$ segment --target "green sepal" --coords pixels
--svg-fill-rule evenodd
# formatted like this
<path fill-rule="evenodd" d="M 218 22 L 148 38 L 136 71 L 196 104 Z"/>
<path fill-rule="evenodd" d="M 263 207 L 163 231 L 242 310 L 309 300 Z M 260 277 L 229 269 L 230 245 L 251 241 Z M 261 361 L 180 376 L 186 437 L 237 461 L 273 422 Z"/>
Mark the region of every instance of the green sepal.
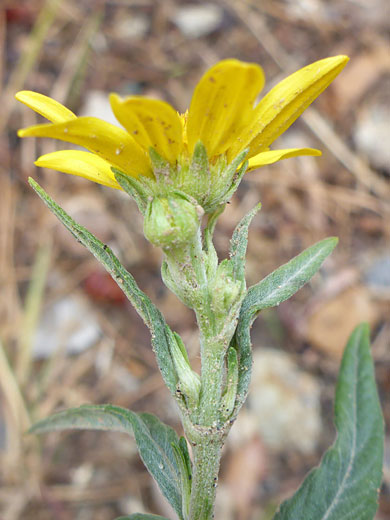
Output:
<path fill-rule="evenodd" d="M 49 208 L 80 243 L 84 245 L 101 263 L 109 273 L 133 305 L 151 331 L 152 344 L 162 376 L 171 393 L 175 395 L 177 383 L 177 377 L 170 351 L 170 345 L 175 341 L 172 331 L 166 323 L 161 313 L 146 294 L 140 290 L 133 277 L 122 265 L 109 247 L 104 244 L 82 226 L 78 224 L 57 204 L 51 198 L 31 177 L 28 182 Z"/>
<path fill-rule="evenodd" d="M 384 436 L 384 423 L 376 386 L 374 368 L 370 352 L 369 335 L 369 328 L 367 324 L 357 326 L 350 337 L 343 356 L 337 385 L 335 403 L 335 423 L 337 431 L 336 441 L 323 457 L 320 466 L 310 472 L 299 489 L 293 497 L 283 503 L 273 520 L 339 520 L 343 519 L 360 520 L 373 520 L 378 506 L 378 497 L 382 476 Z"/>
<path fill-rule="evenodd" d="M 231 345 L 237 349 L 239 360 L 239 379 L 237 387 L 237 396 L 234 416 L 236 416 L 246 398 L 251 377 L 252 357 L 250 334 L 250 328 L 255 318 L 261 310 L 278 305 L 292 296 L 317 272 L 323 262 L 336 246 L 338 241 L 337 237 L 330 237 L 316 243 L 277 269 L 257 284 L 249 289 L 242 303 L 237 327 Z"/>
<path fill-rule="evenodd" d="M 245 280 L 245 261 L 248 239 L 248 230 L 252 220 L 261 208 L 261 203 L 259 203 L 246 215 L 242 219 L 234 230 L 230 244 L 230 260 L 233 266 L 233 274 L 236 280 Z"/>
<path fill-rule="evenodd" d="M 116 180 L 125 192 L 133 198 L 137 205 L 142 215 L 144 215 L 146 210 L 148 199 L 151 195 L 148 190 L 146 190 L 144 185 L 140 181 L 135 178 L 125 174 L 116 168 L 112 167 L 113 172 Z"/>
<path fill-rule="evenodd" d="M 151 162 L 153 171 L 158 182 L 162 182 L 167 183 L 172 176 L 172 168 L 169 162 L 161 156 L 158 153 L 153 147 L 149 147 L 149 155 Z"/>
<path fill-rule="evenodd" d="M 191 493 L 192 469 L 189 463 L 189 457 L 187 445 L 185 438 L 181 436 L 179 444 L 173 443 L 172 446 L 176 459 L 177 466 L 179 467 L 181 478 L 182 508 L 182 512 L 185 519 L 189 518 L 189 512 Z M 185 448 L 183 452 L 183 440 L 185 444 Z"/>
<path fill-rule="evenodd" d="M 248 161 L 245 159 L 249 152 L 249 148 L 242 151 L 226 168 L 222 175 L 228 180 L 229 180 L 229 184 L 227 184 L 227 189 L 224 194 L 219 201 L 219 205 L 227 202 L 230 200 L 237 189 L 247 169 L 248 165 Z"/>
<path fill-rule="evenodd" d="M 111 431 L 116 431 L 134 435 L 141 458 L 149 472 L 157 482 L 162 492 L 182 520 L 181 474 L 172 445 L 179 443 L 179 439 L 175 431 L 170 427 L 164 424 L 156 416 L 146 413 L 136 413 L 126 409 L 111 405 L 85 405 L 78 408 L 66 410 L 53 415 L 36 423 L 29 431 L 38 434 L 54 431 L 60 431 L 68 429 L 87 429 Z"/>
<path fill-rule="evenodd" d="M 190 163 L 186 161 L 179 167 L 177 173 L 176 173 L 178 185 L 186 192 L 196 199 L 201 206 L 205 208 L 212 188 L 210 168 L 206 149 L 202 142 L 198 141 L 195 146 Z"/>
<path fill-rule="evenodd" d="M 209 182 L 210 175 L 208 158 L 207 151 L 204 145 L 200 140 L 195 145 L 189 169 L 189 174 L 195 179 L 199 181 L 200 178 L 206 176 Z"/>

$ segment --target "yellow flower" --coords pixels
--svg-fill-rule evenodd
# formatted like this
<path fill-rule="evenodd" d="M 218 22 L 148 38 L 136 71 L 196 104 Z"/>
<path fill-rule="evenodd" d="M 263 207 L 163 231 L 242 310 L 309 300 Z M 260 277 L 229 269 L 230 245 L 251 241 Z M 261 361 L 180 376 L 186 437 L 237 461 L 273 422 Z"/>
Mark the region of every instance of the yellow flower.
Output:
<path fill-rule="evenodd" d="M 212 202 L 208 203 L 200 193 L 190 193 L 197 181 L 188 177 L 194 174 L 194 160 L 199 142 L 203 143 L 202 149 L 207 151 L 206 163 L 217 186 L 219 173 L 233 164 L 233 173 L 230 167 L 230 185 L 237 169 L 248 159 L 248 171 L 287 158 L 300 155 L 321 155 L 320 151 L 308 148 L 299 148 L 280 150 L 268 150 L 271 143 L 280 136 L 333 80 L 348 62 L 347 56 L 337 56 L 318 61 L 301 69 L 280 82 L 255 106 L 255 101 L 264 84 L 264 75 L 261 66 L 232 59 L 222 60 L 206 72 L 196 87 L 188 113 L 180 115 L 167 102 L 136 96 L 121 99 L 116 93 L 110 96 L 111 107 L 122 128 L 93 117 L 78 117 L 58 102 L 41 94 L 29 91 L 22 91 L 16 94 L 16 98 L 49 120 L 50 124 L 42 124 L 19 130 L 18 136 L 50 137 L 85 147 L 89 152 L 74 150 L 59 151 L 41 156 L 34 164 L 41 166 L 84 177 L 95 182 L 115 188 L 120 187 L 111 168 L 116 168 L 128 176 L 142 180 L 142 176 L 154 179 L 159 176 L 152 154 L 167 162 L 171 183 L 210 207 L 217 204 L 218 194 L 214 193 Z"/>

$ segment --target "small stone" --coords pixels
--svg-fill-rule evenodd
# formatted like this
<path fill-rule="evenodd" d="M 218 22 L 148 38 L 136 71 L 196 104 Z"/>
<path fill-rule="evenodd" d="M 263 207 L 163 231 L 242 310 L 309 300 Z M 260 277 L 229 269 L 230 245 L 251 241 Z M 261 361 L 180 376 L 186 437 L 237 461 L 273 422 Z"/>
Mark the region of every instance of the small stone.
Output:
<path fill-rule="evenodd" d="M 184 35 L 190 38 L 197 38 L 209 34 L 217 29 L 221 25 L 223 17 L 223 10 L 217 5 L 209 3 L 187 6 L 177 9 L 173 17 L 173 21 Z"/>
<path fill-rule="evenodd" d="M 143 15 L 134 16 L 134 15 L 122 19 L 118 21 L 115 26 L 115 33 L 116 37 L 121 38 L 128 40 L 135 40 L 140 39 L 144 37 L 148 31 L 150 27 L 150 21 L 148 17 Z"/>
<path fill-rule="evenodd" d="M 364 280 L 367 286 L 374 291 L 379 295 L 390 295 L 390 254 L 384 254 L 373 261 L 366 270 L 364 274 Z"/>
<path fill-rule="evenodd" d="M 353 138 L 358 149 L 362 151 L 367 157 L 371 164 L 386 171 L 390 171 L 390 147 L 383 144 L 390 141 L 390 105 L 375 104 L 362 111 L 354 130 Z"/>
<path fill-rule="evenodd" d="M 355 327 L 360 323 L 366 321 L 373 327 L 379 318 L 378 309 L 373 300 L 367 287 L 356 285 L 341 292 L 318 307 L 308 319 L 306 336 L 308 341 L 316 348 L 335 358 L 340 359 L 350 335 Z"/>
<path fill-rule="evenodd" d="M 301 370 L 287 353 L 273 349 L 262 349 L 254 353 L 254 361 L 251 387 L 248 399 L 248 412 L 255 423 L 258 431 L 263 441 L 269 448 L 281 452 L 294 449 L 306 454 L 314 452 L 321 433 L 320 390 L 318 381 L 309 374 Z M 237 423 L 241 422 L 239 415 Z M 248 416 L 245 420 L 248 424 Z"/>
<path fill-rule="evenodd" d="M 69 296 L 58 301 L 43 310 L 42 317 L 38 326 L 35 339 L 33 346 L 33 357 L 37 359 L 44 359 L 49 357 L 58 350 L 64 348 L 67 354 L 77 354 L 89 348 L 97 342 L 101 335 L 101 330 L 97 321 L 85 302 L 82 299 L 75 296 Z"/>
<path fill-rule="evenodd" d="M 87 95 L 85 99 L 84 104 L 80 112 L 80 116 L 87 116 L 96 117 L 112 124 L 119 126 L 118 122 L 113 113 L 111 107 L 107 93 L 102 91 L 96 90 L 90 90 Z"/>

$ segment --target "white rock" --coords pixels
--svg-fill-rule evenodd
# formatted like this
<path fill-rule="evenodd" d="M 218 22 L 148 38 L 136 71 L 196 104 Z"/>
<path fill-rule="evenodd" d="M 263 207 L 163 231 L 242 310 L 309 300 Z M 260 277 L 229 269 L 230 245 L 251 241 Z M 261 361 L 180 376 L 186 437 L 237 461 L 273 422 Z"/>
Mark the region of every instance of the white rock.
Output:
<path fill-rule="evenodd" d="M 357 122 L 353 136 L 356 145 L 368 158 L 371 163 L 375 166 L 390 171 L 390 148 L 388 144 L 390 140 L 390 106 L 377 104 L 362 112 Z"/>
<path fill-rule="evenodd" d="M 195 38 L 209 34 L 218 28 L 222 22 L 223 14 L 222 8 L 217 5 L 210 3 L 206 3 L 204 4 L 187 6 L 177 9 L 173 17 L 173 21 L 184 35 L 190 38 Z"/>
<path fill-rule="evenodd" d="M 121 19 L 115 26 L 115 36 L 120 38 L 129 39 L 140 39 L 145 36 L 150 26 L 150 22 L 149 18 L 143 15 L 137 16 L 132 16 Z"/>
<path fill-rule="evenodd" d="M 278 451 L 295 449 L 304 453 L 312 453 L 315 449 L 321 432 L 320 393 L 319 385 L 315 378 L 301 370 L 287 353 L 272 349 L 264 349 L 254 352 L 254 362 L 251 387 L 248 399 L 248 413 L 255 419 L 258 430 L 264 442 L 271 448 Z M 244 420 L 248 429 L 248 418 L 247 415 Z"/>
<path fill-rule="evenodd" d="M 89 90 L 83 106 L 80 113 L 80 116 L 89 116 L 96 117 L 113 124 L 117 126 L 120 126 L 113 113 L 109 101 L 109 97 L 107 93 L 102 91 L 94 90 Z"/>
<path fill-rule="evenodd" d="M 38 359 L 50 357 L 55 352 L 59 349 L 65 349 L 67 354 L 76 354 L 82 352 L 96 343 L 101 335 L 101 330 L 97 321 L 93 314 L 89 309 L 87 305 L 82 299 L 75 296 L 69 296 L 58 301 L 44 310 L 37 330 L 33 347 L 33 357 Z"/>

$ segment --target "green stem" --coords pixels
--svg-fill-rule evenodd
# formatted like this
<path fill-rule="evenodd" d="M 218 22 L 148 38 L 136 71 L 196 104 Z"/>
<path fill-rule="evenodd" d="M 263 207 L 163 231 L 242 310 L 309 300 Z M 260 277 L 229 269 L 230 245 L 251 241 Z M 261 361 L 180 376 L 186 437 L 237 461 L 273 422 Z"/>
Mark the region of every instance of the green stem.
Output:
<path fill-rule="evenodd" d="M 201 390 L 198 410 L 199 414 L 197 420 L 200 425 L 211 427 L 217 426 L 219 419 L 220 403 L 221 399 L 223 382 L 224 354 L 224 344 L 219 341 L 214 337 L 210 338 L 204 336 L 204 329 L 198 317 L 198 323 L 200 328 L 201 338 Z"/>
<path fill-rule="evenodd" d="M 214 515 L 214 507 L 219 468 L 223 443 L 223 439 L 217 438 L 211 434 L 205 434 L 193 447 L 193 470 L 189 520 L 211 520 Z"/>

